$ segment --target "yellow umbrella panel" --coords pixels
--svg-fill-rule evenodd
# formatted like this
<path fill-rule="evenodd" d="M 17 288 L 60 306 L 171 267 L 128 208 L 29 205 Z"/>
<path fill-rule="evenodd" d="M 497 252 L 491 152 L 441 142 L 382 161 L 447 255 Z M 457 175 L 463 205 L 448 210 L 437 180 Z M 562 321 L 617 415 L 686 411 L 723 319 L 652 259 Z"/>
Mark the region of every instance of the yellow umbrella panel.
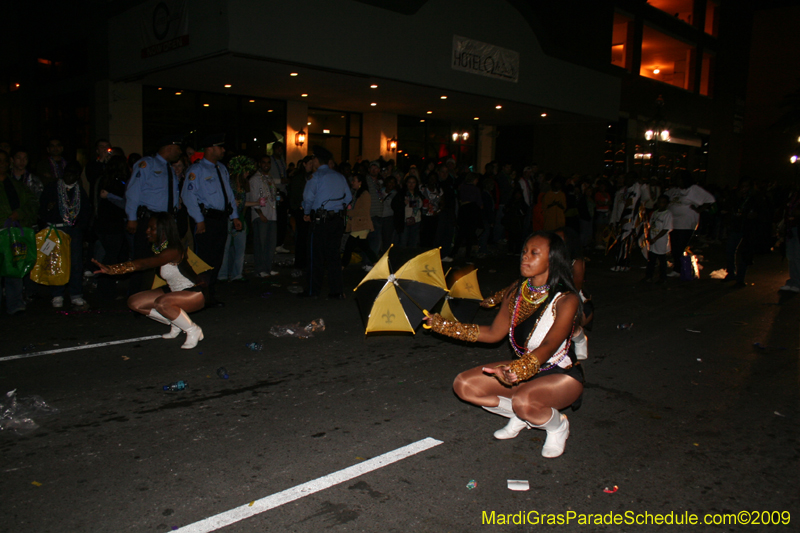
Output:
<path fill-rule="evenodd" d="M 461 322 L 471 322 L 475 315 L 483 298 L 480 291 L 477 276 L 477 270 L 473 270 L 456 280 L 451 287 L 448 295 L 442 308 L 441 314 L 445 319 L 454 320 Z"/>
<path fill-rule="evenodd" d="M 431 309 L 446 292 L 446 288 L 439 250 L 435 249 L 416 256 L 401 267 L 396 274 L 392 274 L 388 258 L 388 250 L 358 286 L 356 295 L 366 326 L 366 333 L 391 331 L 412 332 L 421 324 L 423 316 L 423 309 Z"/>

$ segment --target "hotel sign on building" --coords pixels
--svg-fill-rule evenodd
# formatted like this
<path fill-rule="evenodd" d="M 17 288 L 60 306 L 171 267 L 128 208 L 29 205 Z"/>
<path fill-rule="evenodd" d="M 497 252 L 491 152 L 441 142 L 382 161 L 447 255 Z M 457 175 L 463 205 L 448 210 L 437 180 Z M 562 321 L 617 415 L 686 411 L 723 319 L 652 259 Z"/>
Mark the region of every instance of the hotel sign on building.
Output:
<path fill-rule="evenodd" d="M 519 53 L 494 45 L 454 35 L 452 61 L 451 65 L 453 69 L 512 82 L 518 82 L 519 68 Z"/>
<path fill-rule="evenodd" d="M 187 0 L 152 0 L 141 7 L 141 31 L 143 46 L 141 53 L 141 58 L 148 58 L 189 45 Z"/>

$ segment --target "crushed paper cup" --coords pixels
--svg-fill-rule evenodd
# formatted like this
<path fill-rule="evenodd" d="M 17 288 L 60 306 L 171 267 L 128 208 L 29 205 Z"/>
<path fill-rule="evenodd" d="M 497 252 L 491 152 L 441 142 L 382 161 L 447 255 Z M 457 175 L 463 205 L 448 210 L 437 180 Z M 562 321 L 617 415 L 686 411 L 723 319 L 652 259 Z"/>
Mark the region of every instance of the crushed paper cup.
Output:
<path fill-rule="evenodd" d="M 471 490 L 475 488 L 476 488 L 477 484 L 475 480 L 470 480 L 466 486 L 466 488 L 467 488 Z"/>
<path fill-rule="evenodd" d="M 605 493 L 612 494 L 618 491 L 618 486 L 615 485 L 612 489 L 609 489 L 607 486 L 604 490 Z"/>
<path fill-rule="evenodd" d="M 528 491 L 530 488 L 528 480 L 507 480 L 507 485 L 509 490 L 516 491 Z"/>

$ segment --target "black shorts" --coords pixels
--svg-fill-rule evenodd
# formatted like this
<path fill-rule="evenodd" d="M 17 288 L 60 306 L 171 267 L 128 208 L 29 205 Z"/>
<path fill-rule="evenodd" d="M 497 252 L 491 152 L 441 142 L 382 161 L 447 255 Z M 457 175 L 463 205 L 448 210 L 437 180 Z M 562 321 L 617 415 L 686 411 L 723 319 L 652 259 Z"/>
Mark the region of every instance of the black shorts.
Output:
<path fill-rule="evenodd" d="M 196 285 L 191 287 L 190 287 L 177 292 L 203 292 L 204 288 L 204 287 L 200 285 Z M 163 289 L 165 293 L 168 293 L 173 292 L 168 285 L 163 285 L 165 286 L 159 287 Z"/>
<path fill-rule="evenodd" d="M 583 369 L 582 365 L 579 362 L 567 369 L 557 366 L 550 369 L 538 372 L 532 379 L 534 379 L 548 375 L 561 374 L 565 374 L 577 380 L 583 384 L 585 381 Z"/>
<path fill-rule="evenodd" d="M 577 380 L 583 385 L 585 382 L 583 367 L 579 362 L 567 369 L 557 366 L 549 370 L 541 371 L 534 376 L 531 380 L 534 380 L 543 376 L 561 374 L 565 374 Z M 583 394 L 582 392 L 578 399 L 570 406 L 574 412 L 576 411 L 581 407 Z"/>

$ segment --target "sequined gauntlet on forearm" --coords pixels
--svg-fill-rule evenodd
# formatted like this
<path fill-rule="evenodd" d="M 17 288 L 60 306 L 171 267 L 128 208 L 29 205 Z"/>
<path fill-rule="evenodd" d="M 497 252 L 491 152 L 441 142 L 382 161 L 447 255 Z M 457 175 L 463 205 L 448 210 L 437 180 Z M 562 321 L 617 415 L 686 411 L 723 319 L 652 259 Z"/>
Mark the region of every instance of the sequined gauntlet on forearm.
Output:
<path fill-rule="evenodd" d="M 430 325 L 433 331 L 440 334 L 469 342 L 477 342 L 480 331 L 479 328 L 481 326 L 474 324 L 466 324 L 454 321 L 445 320 L 439 313 L 431 315 Z"/>
<path fill-rule="evenodd" d="M 134 263 L 132 261 L 128 261 L 123 263 L 112 265 L 107 266 L 110 274 L 114 275 L 118 275 L 133 272 L 136 270 Z"/>
<path fill-rule="evenodd" d="M 534 356 L 532 352 L 528 352 L 519 359 L 515 360 L 510 364 L 508 369 L 516 375 L 519 382 L 527 380 L 531 378 L 539 372 L 540 367 L 540 363 L 536 357 Z"/>
<path fill-rule="evenodd" d="M 506 289 L 504 289 L 497 292 L 483 301 L 484 304 L 489 307 L 493 307 L 501 303 L 505 295 Z"/>

